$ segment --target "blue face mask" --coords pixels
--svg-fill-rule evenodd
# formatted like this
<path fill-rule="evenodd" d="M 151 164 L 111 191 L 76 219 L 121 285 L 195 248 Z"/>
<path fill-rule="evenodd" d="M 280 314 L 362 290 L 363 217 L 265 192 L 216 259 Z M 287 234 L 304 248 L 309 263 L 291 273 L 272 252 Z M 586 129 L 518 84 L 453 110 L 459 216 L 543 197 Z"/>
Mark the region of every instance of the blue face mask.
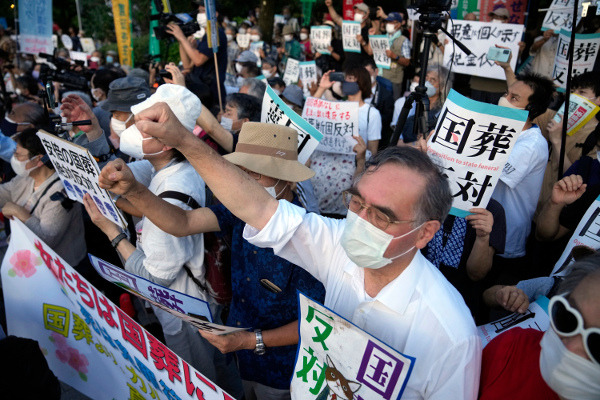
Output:
<path fill-rule="evenodd" d="M 114 60 L 112 56 L 106 56 L 106 62 L 109 63 L 113 63 Z"/>
<path fill-rule="evenodd" d="M 6 117 L 1 121 L 0 122 L 0 130 L 4 135 L 8 137 L 12 136 L 17 133 L 19 124 L 20 125 L 29 125 L 29 123 L 19 123 L 12 121 L 10 118 Z"/>
<path fill-rule="evenodd" d="M 342 83 L 342 92 L 344 96 L 354 95 L 354 94 L 358 93 L 360 89 L 358 83 L 356 82 L 351 82 L 345 81 L 343 82 Z"/>

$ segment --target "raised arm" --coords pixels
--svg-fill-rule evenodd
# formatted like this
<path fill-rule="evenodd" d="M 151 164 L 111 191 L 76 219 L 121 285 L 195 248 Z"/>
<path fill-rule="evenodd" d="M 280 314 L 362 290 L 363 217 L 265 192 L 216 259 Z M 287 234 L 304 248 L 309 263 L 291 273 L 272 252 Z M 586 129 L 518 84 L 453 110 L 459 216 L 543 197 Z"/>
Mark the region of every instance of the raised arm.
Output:
<path fill-rule="evenodd" d="M 325 0 L 325 4 L 328 8 L 328 11 L 333 21 L 338 25 L 342 26 L 343 19 L 335 10 L 332 3 L 332 0 Z"/>
<path fill-rule="evenodd" d="M 139 130 L 157 138 L 162 141 L 165 145 L 176 148 L 187 158 L 215 195 L 233 214 L 256 229 L 262 229 L 277 210 L 278 202 L 265 191 L 257 182 L 234 165 L 226 160 L 190 132 L 185 129 L 165 103 L 159 103 L 136 115 L 136 125 Z"/>
<path fill-rule="evenodd" d="M 234 151 L 233 144 L 233 135 L 227 130 L 223 128 L 211 112 L 202 105 L 202 111 L 196 122 L 204 131 L 224 149 L 230 153 Z"/>
<path fill-rule="evenodd" d="M 511 52 L 507 61 L 503 62 L 495 61 L 495 64 L 499 66 L 504 70 L 506 79 L 507 86 L 511 86 L 515 81 L 516 83 L 516 77 L 514 72 L 510 64 L 512 57 L 512 52 Z M 497 46 L 495 47 L 508 49 L 508 47 L 496 45 Z"/>

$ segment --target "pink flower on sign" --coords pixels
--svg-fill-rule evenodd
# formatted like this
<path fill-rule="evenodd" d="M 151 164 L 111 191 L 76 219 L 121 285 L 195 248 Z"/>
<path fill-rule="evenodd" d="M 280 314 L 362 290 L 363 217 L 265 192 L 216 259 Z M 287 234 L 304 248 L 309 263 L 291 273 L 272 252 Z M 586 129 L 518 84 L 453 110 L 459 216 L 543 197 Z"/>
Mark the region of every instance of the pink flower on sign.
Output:
<path fill-rule="evenodd" d="M 81 373 L 87 373 L 88 371 L 87 366 L 89 365 L 89 361 L 87 359 L 84 355 L 79 353 L 77 349 L 69 347 L 65 349 L 57 349 L 55 353 L 57 357 L 61 362 L 66 363 L 77 371 Z"/>
<path fill-rule="evenodd" d="M 41 265 L 41 259 L 36 255 L 29 250 L 19 250 L 12 255 L 9 261 L 12 264 L 13 268 L 9 270 L 9 275 L 23 277 L 28 278 L 34 275 L 36 271 L 36 266 Z"/>
<path fill-rule="evenodd" d="M 68 347 L 67 342 L 65 337 L 55 332 L 51 332 L 51 341 L 53 341 L 58 350 L 66 350 Z"/>

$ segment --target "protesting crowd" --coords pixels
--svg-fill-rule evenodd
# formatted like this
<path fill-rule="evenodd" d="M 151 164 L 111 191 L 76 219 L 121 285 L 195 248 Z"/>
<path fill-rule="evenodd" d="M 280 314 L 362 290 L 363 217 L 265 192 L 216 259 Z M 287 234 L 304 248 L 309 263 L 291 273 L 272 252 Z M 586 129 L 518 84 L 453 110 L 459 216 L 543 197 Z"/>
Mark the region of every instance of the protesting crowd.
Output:
<path fill-rule="evenodd" d="M 221 389 L 234 399 L 394 399 L 505 399 L 600 399 L 600 128 L 599 19 L 593 6 L 577 25 L 572 70 L 559 62 L 562 46 L 569 47 L 570 32 L 544 27 L 532 37 L 504 6 L 452 20 L 442 15 L 441 29 L 423 30 L 411 9 L 390 9 L 354 2 L 350 16 L 331 0 L 308 20 L 288 6 L 275 15 L 272 35 L 266 36 L 257 22 L 262 9 L 257 7 L 240 23 L 217 6 L 213 16 L 201 0 L 190 15 L 200 29 L 188 35 L 186 24 L 170 21 L 163 29 L 179 49 L 180 63 L 157 61 L 141 66 L 120 65 L 119 52 L 94 50 L 81 62 L 65 47 L 51 55 L 21 53 L 7 31 L 0 29 L 1 90 L 5 115 L 0 124 L 0 204 L 4 225 L 0 357 L 31 368 L 27 382 L 19 367 L 0 378 L 14 398 L 61 398 L 54 364 L 41 356 L 46 347 L 27 341 L 15 322 L 28 308 L 11 317 L 9 291 L 16 278 L 34 275 L 28 265 L 48 266 L 66 293 L 88 291 L 89 303 L 108 324 L 113 304 L 115 318 L 147 330 L 149 363 L 170 374 L 160 382 L 118 343 L 111 352 L 121 354 L 147 383 L 143 390 L 128 383 L 130 399 L 179 398 L 168 386 L 178 384 L 193 397 L 192 368 L 204 384 Z M 124 283 L 116 285 L 99 272 L 97 259 L 160 289 L 198 300 L 206 305 L 206 315 L 145 297 Z M 90 380 L 92 365 L 80 366 L 58 346 L 68 337 L 69 321 L 62 336 L 45 313 L 45 336 L 52 335 L 57 357 Z M 361 364 L 365 346 L 344 338 L 344 330 L 354 330 L 378 345 L 378 363 Z M 32 233 L 41 255 L 25 259 L 11 249 L 24 231 Z M 73 51 L 82 52 L 76 29 L 69 29 Z M 84 296 L 69 315 L 84 314 Z M 85 316 L 91 337 L 101 331 Z M 462 41 L 473 54 L 464 53 L 453 40 Z M 62 272 L 73 278 L 70 290 Z M 169 353 L 178 367 L 168 368 Z M 334 326 L 332 314 L 345 322 Z"/>

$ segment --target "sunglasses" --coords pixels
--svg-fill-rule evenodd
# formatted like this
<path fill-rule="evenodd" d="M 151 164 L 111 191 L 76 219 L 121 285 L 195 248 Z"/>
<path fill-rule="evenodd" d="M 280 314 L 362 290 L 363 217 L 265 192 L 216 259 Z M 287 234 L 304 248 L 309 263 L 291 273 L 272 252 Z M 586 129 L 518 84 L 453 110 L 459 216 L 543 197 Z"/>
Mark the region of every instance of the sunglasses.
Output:
<path fill-rule="evenodd" d="M 560 335 L 566 337 L 570 337 L 581 334 L 585 350 L 590 359 L 596 364 L 600 366 L 600 328 L 595 327 L 584 329 L 584 321 L 580 312 L 571 306 L 564 295 L 556 295 L 550 300 L 549 305 L 550 322 L 553 329 Z"/>

